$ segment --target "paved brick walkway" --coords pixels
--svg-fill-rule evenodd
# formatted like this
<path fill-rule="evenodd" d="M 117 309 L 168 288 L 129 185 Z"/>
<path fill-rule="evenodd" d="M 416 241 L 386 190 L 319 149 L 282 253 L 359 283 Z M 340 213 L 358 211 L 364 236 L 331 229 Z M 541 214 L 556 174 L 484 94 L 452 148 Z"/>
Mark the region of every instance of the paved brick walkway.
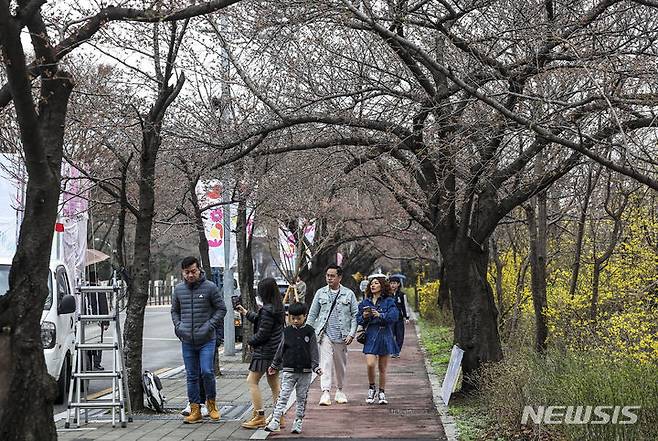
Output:
<path fill-rule="evenodd" d="M 222 368 L 224 375 L 217 380 L 218 402 L 222 408 L 222 420 L 218 423 L 205 422 L 201 424 L 184 425 L 178 411 L 187 403 L 184 370 L 162 379 L 167 401 L 168 413 L 135 415 L 134 420 L 127 428 L 113 428 L 107 422 L 84 425 L 78 430 L 65 431 L 63 419 L 57 422 L 59 440 L 139 441 L 210 440 L 240 440 L 269 438 L 278 441 L 291 439 L 322 440 L 342 438 L 358 438 L 362 441 L 373 440 L 446 440 L 443 429 L 432 399 L 432 391 L 413 325 L 407 325 L 406 340 L 401 358 L 390 361 L 387 389 L 388 406 L 366 405 L 365 400 L 367 389 L 367 379 L 364 356 L 361 352 L 362 346 L 356 342 L 351 345 L 348 362 L 348 385 L 345 390 L 351 402 L 345 405 L 319 406 L 319 378 L 311 387 L 303 434 L 294 436 L 289 433 L 290 425 L 277 434 L 241 429 L 240 424 L 251 412 L 248 390 L 246 384 L 247 364 L 241 363 L 237 357 L 223 357 Z M 269 390 L 263 380 L 261 387 L 266 405 L 270 400 Z M 288 413 L 289 422 L 294 418 L 294 405 Z"/>
<path fill-rule="evenodd" d="M 331 439 L 338 438 L 389 439 L 444 440 L 445 436 L 439 417 L 433 403 L 431 387 L 425 368 L 423 355 L 419 347 L 413 323 L 406 326 L 405 341 L 401 357 L 390 361 L 387 379 L 386 393 L 389 405 L 370 405 L 365 402 L 368 384 L 364 355 L 361 351 L 363 347 L 355 341 L 351 346 L 348 355 L 348 371 L 346 393 L 350 402 L 345 405 L 333 404 L 327 407 L 321 407 L 317 404 L 320 398 L 319 378 L 315 381 L 310 392 L 303 433 L 293 438 Z M 272 439 L 280 440 L 292 436 L 284 429 L 280 433 L 271 435 Z M 294 420 L 294 405 L 287 414 L 289 421 Z"/>

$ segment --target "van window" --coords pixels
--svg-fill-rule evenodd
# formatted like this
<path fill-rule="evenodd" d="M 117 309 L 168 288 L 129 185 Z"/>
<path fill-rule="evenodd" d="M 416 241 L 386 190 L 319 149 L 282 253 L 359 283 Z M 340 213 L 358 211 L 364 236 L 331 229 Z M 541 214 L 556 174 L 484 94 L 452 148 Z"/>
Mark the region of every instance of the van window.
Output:
<path fill-rule="evenodd" d="M 0 296 L 4 295 L 8 292 L 9 288 L 9 274 L 11 266 L 9 265 L 0 265 Z M 45 310 L 49 310 L 52 305 L 52 292 L 51 273 L 49 270 L 48 277 L 48 295 L 44 307 Z"/>
<path fill-rule="evenodd" d="M 48 274 L 48 295 L 46 301 L 44 305 L 44 310 L 48 310 L 51 308 L 52 304 L 53 295 L 52 278 L 52 273 L 49 269 Z"/>
<path fill-rule="evenodd" d="M 56 278 L 58 301 L 61 301 L 64 295 L 70 294 L 70 288 L 68 284 L 68 280 L 64 266 L 59 266 L 56 271 Z"/>
<path fill-rule="evenodd" d="M 5 295 L 9 289 L 9 277 L 10 265 L 0 265 L 0 296 Z"/>

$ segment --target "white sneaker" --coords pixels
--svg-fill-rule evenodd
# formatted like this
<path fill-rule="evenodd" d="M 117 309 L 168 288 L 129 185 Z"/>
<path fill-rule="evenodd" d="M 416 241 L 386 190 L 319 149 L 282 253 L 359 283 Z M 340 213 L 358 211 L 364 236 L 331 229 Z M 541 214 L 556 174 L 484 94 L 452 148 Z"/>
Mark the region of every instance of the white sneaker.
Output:
<path fill-rule="evenodd" d="M 207 404 L 201 404 L 200 408 L 202 417 L 207 417 L 209 414 L 208 409 L 206 405 Z"/>
<path fill-rule="evenodd" d="M 385 393 L 380 391 L 378 395 L 379 400 L 378 403 L 378 404 L 383 405 L 387 405 L 388 403 L 387 399 L 386 401 Z"/>
<path fill-rule="evenodd" d="M 375 389 L 371 388 L 368 389 L 368 394 L 366 399 L 366 403 L 371 404 L 373 404 L 375 401 L 375 397 L 376 393 Z"/>
<path fill-rule="evenodd" d="M 292 427 L 291 433 L 296 434 L 300 434 L 302 431 L 302 420 L 298 418 L 296 418 L 293 424 L 293 429 Z"/>
<path fill-rule="evenodd" d="M 329 391 L 323 391 L 321 398 L 319 402 L 319 405 L 323 406 L 327 406 L 331 405 L 331 400 Z"/>
<path fill-rule="evenodd" d="M 190 402 L 188 402 L 186 406 L 183 410 L 181 410 L 180 414 L 184 416 L 189 416 L 191 412 Z"/>
<path fill-rule="evenodd" d="M 340 389 L 336 391 L 335 398 L 335 402 L 338 404 L 344 404 L 348 403 L 348 400 L 345 394 Z"/>
<path fill-rule="evenodd" d="M 270 432 L 278 432 L 280 431 L 280 427 L 279 420 L 272 418 L 265 428 L 264 429 L 265 431 Z"/>

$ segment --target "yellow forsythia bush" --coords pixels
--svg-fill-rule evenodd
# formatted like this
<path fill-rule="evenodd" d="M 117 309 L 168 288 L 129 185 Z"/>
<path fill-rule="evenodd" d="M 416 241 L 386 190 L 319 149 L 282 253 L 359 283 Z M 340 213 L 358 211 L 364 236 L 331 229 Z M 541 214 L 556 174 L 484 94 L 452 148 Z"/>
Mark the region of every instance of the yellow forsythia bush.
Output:
<path fill-rule="evenodd" d="M 600 277 L 596 316 L 592 320 L 592 251 L 594 247 L 589 237 L 584 238 L 581 265 L 575 293 L 571 295 L 569 289 L 571 279 L 573 254 L 553 251 L 554 258 L 549 260 L 547 280 L 547 308 L 546 313 L 549 329 L 549 343 L 555 346 L 602 355 L 614 361 L 625 361 L 658 364 L 658 250 L 647 242 L 647 237 L 658 237 L 658 223 L 641 208 L 625 213 L 623 235 L 614 252 L 602 268 Z M 498 257 L 503 264 L 502 286 L 503 290 L 503 303 L 502 336 L 506 337 L 517 304 L 519 317 L 516 326 L 528 325 L 534 328 L 534 313 L 530 288 L 531 276 L 528 268 L 522 285 L 518 286 L 524 261 L 523 254 L 508 249 L 501 252 Z M 561 243 L 549 242 L 549 256 L 552 250 L 569 250 L 574 245 L 563 239 Z M 492 264 L 489 269 L 489 282 L 495 287 L 495 268 Z"/>
<path fill-rule="evenodd" d="M 437 306 L 439 287 L 439 281 L 434 281 L 425 283 L 418 286 L 418 302 L 420 311 L 419 312 L 422 318 L 434 321 L 438 320 L 439 316 L 438 306 Z"/>

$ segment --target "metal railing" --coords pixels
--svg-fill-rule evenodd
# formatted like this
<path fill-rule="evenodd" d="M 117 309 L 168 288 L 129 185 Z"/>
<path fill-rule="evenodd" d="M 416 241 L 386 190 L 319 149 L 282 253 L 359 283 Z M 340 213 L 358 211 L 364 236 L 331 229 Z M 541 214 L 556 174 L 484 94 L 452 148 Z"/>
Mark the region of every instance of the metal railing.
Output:
<path fill-rule="evenodd" d="M 147 305 L 170 305 L 171 303 L 174 288 L 178 281 L 175 277 L 168 280 L 157 280 L 149 282 L 148 297 Z"/>

